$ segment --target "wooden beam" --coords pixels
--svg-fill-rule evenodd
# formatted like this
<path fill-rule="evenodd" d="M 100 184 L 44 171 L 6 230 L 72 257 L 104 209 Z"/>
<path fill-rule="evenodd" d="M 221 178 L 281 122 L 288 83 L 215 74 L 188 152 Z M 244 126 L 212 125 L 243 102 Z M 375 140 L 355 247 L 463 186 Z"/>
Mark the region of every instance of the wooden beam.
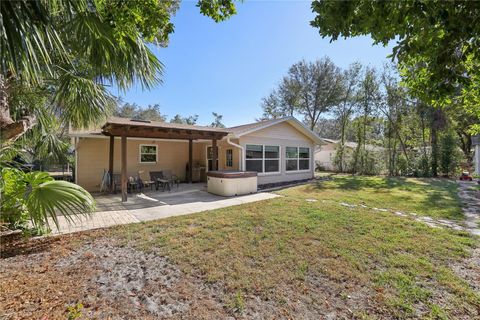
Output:
<path fill-rule="evenodd" d="M 214 139 L 212 141 L 212 171 L 214 171 L 218 170 L 217 165 L 218 152 L 217 147 L 217 141 L 218 140 Z"/>
<path fill-rule="evenodd" d="M 127 200 L 127 138 L 124 134 L 121 138 L 121 186 L 122 202 L 126 202 Z"/>
<path fill-rule="evenodd" d="M 193 140 L 204 139 L 215 139 L 219 140 L 228 134 L 227 133 L 219 132 L 194 132 L 190 133 L 184 132 L 175 132 L 163 130 L 130 130 L 126 131 L 122 129 L 112 129 L 107 131 L 103 131 L 103 135 L 114 136 L 120 136 L 124 135 L 128 137 L 144 138 L 163 139 Z"/>
<path fill-rule="evenodd" d="M 188 181 L 190 183 L 192 183 L 193 179 L 193 140 L 191 139 L 189 139 L 189 164 Z"/>
<path fill-rule="evenodd" d="M 166 139 L 184 139 L 186 140 L 191 139 L 195 140 L 200 139 L 221 139 L 228 134 L 226 131 L 220 131 L 205 129 L 193 129 L 171 128 L 159 126 L 152 126 L 130 125 L 109 123 L 102 127 L 102 134 L 109 136 L 120 136 L 125 135 L 128 137 L 149 138 Z"/>
<path fill-rule="evenodd" d="M 110 187 L 110 191 L 113 192 L 113 170 L 114 152 L 114 136 L 110 136 L 109 143 L 109 165 Z"/>

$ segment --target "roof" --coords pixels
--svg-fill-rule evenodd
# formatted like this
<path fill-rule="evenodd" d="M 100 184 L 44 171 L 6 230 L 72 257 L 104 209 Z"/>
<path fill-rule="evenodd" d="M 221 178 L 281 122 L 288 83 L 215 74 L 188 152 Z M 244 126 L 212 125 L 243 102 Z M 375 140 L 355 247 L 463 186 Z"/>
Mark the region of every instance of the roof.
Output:
<path fill-rule="evenodd" d="M 181 129 L 201 131 L 218 132 L 228 132 L 223 128 L 218 128 L 206 126 L 191 125 L 175 123 L 163 122 L 159 121 L 141 120 L 124 118 L 120 117 L 109 117 L 106 123 L 103 127 L 108 124 L 127 125 L 134 126 L 151 127 L 173 129 Z"/>
<path fill-rule="evenodd" d="M 262 129 L 268 126 L 282 122 L 287 118 L 279 118 L 277 119 L 273 119 L 256 122 L 237 126 L 232 127 L 228 128 L 228 131 L 236 135 L 242 135 L 248 132 L 248 133 Z"/>
<path fill-rule="evenodd" d="M 188 130 L 195 131 L 199 131 L 215 133 L 224 133 L 225 135 L 229 132 L 222 128 L 216 128 L 212 127 L 182 124 L 165 122 L 145 120 L 141 120 L 118 117 L 110 117 L 102 127 L 79 129 L 70 130 L 69 135 L 73 137 L 99 136 L 103 136 L 102 130 L 107 125 L 129 126 L 140 127 L 150 127 L 168 129 Z"/>
<path fill-rule="evenodd" d="M 281 123 L 286 122 L 311 139 L 317 144 L 324 144 L 323 140 L 319 136 L 309 129 L 302 123 L 292 116 L 288 117 L 281 118 L 262 121 L 243 125 L 232 127 L 225 129 L 237 138 L 250 133 L 267 128 L 274 125 Z"/>
<path fill-rule="evenodd" d="M 141 138 L 170 139 L 186 139 L 190 140 L 205 139 L 215 139 L 220 140 L 229 133 L 222 128 L 219 128 L 181 124 L 155 121 L 130 119 L 126 118 L 113 117 L 108 119 L 106 123 L 102 127 L 102 134 L 108 136 L 121 136 Z"/>
<path fill-rule="evenodd" d="M 224 136 L 228 134 L 237 138 L 250 133 L 267 128 L 280 123 L 287 122 L 295 128 L 311 139 L 317 144 L 325 144 L 321 138 L 294 117 L 287 117 L 251 123 L 243 125 L 226 128 L 217 128 L 205 126 L 192 125 L 172 123 L 167 122 L 138 120 L 118 117 L 110 117 L 104 125 L 100 128 L 86 129 L 71 131 L 69 136 L 76 137 L 110 135 L 114 135 L 112 131 L 114 127 L 118 130 L 121 127 L 125 127 L 147 130 L 151 128 L 168 131 L 188 130 L 190 132 L 201 132 L 218 136 Z"/>
<path fill-rule="evenodd" d="M 382 151 L 385 149 L 383 148 L 384 147 L 367 144 L 366 147 L 367 150 L 372 151 Z M 345 144 L 346 147 L 354 149 L 356 148 L 358 144 L 356 142 L 346 141 Z M 340 142 L 340 140 L 337 140 L 325 138 L 320 138 L 324 141 L 328 143 L 336 144 Z"/>

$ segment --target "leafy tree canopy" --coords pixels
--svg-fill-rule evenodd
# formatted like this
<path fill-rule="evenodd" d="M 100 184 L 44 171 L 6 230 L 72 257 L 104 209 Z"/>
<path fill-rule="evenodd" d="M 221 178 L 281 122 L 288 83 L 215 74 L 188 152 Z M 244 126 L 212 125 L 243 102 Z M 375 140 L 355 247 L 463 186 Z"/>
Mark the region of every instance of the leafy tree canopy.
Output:
<path fill-rule="evenodd" d="M 197 122 L 199 116 L 196 114 L 191 116 L 185 117 L 184 117 L 179 114 L 176 114 L 170 121 L 170 123 L 177 123 L 182 124 L 195 125 Z"/>
<path fill-rule="evenodd" d="M 115 116 L 126 118 L 143 120 L 147 120 L 164 122 L 166 119 L 166 115 L 162 114 L 160 110 L 160 104 L 148 105 L 145 109 L 136 104 L 125 103 L 117 108 L 114 113 Z"/>
<path fill-rule="evenodd" d="M 392 39 L 397 41 L 391 57 L 398 60 L 406 84 L 428 104 L 447 105 L 456 99 L 472 114 L 480 113 L 479 105 L 480 97 L 479 79 L 480 59 L 480 1 L 373 1 L 363 0 L 351 1 L 315 0 L 312 4 L 313 11 L 317 14 L 311 25 L 318 28 L 321 37 L 330 37 L 332 41 L 342 37 L 352 37 L 370 34 L 375 44 L 387 45 Z"/>
<path fill-rule="evenodd" d="M 212 115 L 214 118 L 213 122 L 209 125 L 210 127 L 225 128 L 225 126 L 222 121 L 223 117 L 224 116 L 220 114 L 215 112 L 212 112 Z"/>

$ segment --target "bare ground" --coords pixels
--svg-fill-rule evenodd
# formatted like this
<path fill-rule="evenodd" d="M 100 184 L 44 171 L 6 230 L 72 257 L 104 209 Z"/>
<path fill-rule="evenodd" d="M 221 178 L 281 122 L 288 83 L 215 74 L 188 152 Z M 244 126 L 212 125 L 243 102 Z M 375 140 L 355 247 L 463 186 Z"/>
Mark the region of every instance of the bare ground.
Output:
<path fill-rule="evenodd" d="M 0 319 L 65 319 L 68 315 L 67 307 L 82 304 L 80 319 L 225 319 L 229 318 L 258 319 L 291 318 L 314 319 L 350 319 L 359 314 L 359 310 L 375 310 L 375 294 L 357 283 L 334 280 L 327 277 L 307 276 L 301 287 L 293 287 L 288 283 L 268 297 L 253 294 L 236 299 L 235 294 L 226 292 L 221 283 L 209 283 L 183 273 L 165 257 L 155 253 L 146 253 L 128 246 L 123 246 L 110 238 L 102 237 L 102 230 L 77 235 L 35 240 L 16 244 L 15 249 L 3 248 L 0 269 Z"/>

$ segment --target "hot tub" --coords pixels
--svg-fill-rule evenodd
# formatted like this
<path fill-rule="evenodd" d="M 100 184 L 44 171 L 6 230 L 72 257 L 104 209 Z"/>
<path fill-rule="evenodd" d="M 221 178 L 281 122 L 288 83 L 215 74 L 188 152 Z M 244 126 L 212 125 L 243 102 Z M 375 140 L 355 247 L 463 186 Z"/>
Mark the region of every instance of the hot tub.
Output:
<path fill-rule="evenodd" d="M 232 196 L 249 194 L 257 192 L 257 172 L 229 171 L 209 171 L 207 174 L 207 191 L 210 193 L 222 196 Z"/>

